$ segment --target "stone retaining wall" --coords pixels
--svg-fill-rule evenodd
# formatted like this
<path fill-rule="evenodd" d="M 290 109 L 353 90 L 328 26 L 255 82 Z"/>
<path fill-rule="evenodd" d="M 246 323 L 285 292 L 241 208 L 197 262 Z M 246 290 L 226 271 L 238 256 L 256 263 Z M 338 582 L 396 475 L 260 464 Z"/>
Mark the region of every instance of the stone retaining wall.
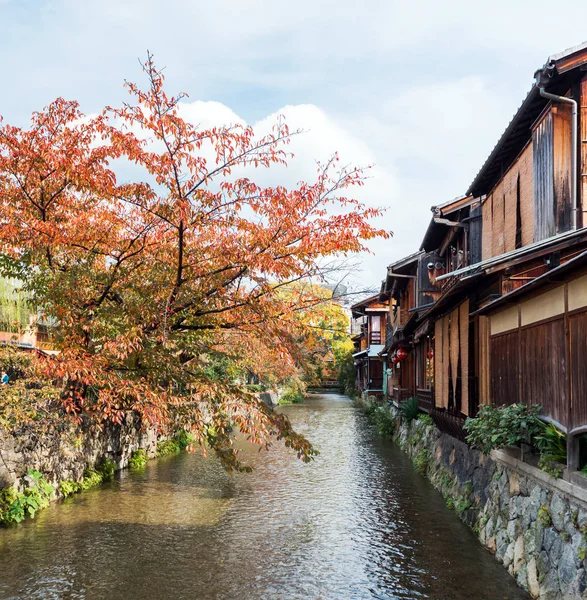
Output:
<path fill-rule="evenodd" d="M 574 600 L 587 598 L 586 556 L 587 552 L 587 494 L 584 489 L 565 481 L 553 479 L 545 473 L 502 452 L 493 452 L 489 458 L 456 439 L 439 431 L 435 427 L 416 420 L 409 423 L 401 422 L 393 408 L 389 408 L 390 413 L 396 420 L 395 441 L 412 459 L 417 469 L 428 477 L 435 487 L 443 493 L 449 506 L 475 531 L 481 541 L 496 557 L 516 580 L 532 597 L 544 600 Z"/>
<path fill-rule="evenodd" d="M 29 469 L 39 470 L 56 488 L 60 481 L 68 480 L 81 481 L 85 468 L 93 466 L 104 457 L 114 461 L 118 469 L 126 467 L 133 451 L 140 448 L 144 450 L 148 456 L 155 456 L 156 452 L 157 437 L 154 431 L 143 431 L 139 416 L 133 413 L 128 413 L 122 426 L 108 425 L 101 430 L 93 429 L 83 423 L 77 428 L 64 421 L 47 431 L 42 431 L 37 427 L 24 427 L 13 433 L 0 430 L 0 488 L 12 486 L 19 488 L 22 479 Z"/>

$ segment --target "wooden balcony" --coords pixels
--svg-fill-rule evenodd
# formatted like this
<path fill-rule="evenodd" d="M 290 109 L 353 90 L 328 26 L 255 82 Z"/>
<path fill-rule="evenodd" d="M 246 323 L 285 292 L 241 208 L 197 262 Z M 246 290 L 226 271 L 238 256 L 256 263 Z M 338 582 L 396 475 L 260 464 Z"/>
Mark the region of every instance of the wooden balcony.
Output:
<path fill-rule="evenodd" d="M 434 407 L 434 400 L 433 391 L 428 389 L 417 389 L 418 405 L 420 409 L 426 412 L 430 412 Z"/>

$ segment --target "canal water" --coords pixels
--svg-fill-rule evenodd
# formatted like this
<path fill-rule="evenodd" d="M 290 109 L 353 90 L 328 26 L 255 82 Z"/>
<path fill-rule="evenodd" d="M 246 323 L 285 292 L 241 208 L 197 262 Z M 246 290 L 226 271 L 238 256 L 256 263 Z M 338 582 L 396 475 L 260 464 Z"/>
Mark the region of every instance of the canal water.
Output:
<path fill-rule="evenodd" d="M 309 436 L 321 454 L 312 464 L 303 464 L 281 447 L 270 453 L 247 450 L 248 459 L 255 467 L 254 473 L 228 476 L 214 459 L 186 453 L 150 462 L 142 472 L 123 472 L 111 483 L 49 507 L 36 520 L 0 532 L 0 599 L 136 600 L 377 599 L 491 600 L 528 598 L 445 504 L 443 499 L 390 441 L 379 439 L 361 412 L 344 395 L 315 395 L 303 404 L 283 408 L 300 432 Z"/>

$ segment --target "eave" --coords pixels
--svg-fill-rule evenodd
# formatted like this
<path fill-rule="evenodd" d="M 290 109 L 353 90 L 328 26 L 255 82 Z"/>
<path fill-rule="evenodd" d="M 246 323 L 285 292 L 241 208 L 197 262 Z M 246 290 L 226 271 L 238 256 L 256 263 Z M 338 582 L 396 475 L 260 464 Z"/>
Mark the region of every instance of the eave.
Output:
<path fill-rule="evenodd" d="M 521 298 L 543 287 L 553 284 L 559 284 L 564 281 L 566 276 L 570 273 L 587 265 L 587 251 L 584 251 L 561 265 L 550 270 L 542 275 L 537 277 L 531 281 L 491 302 L 472 314 L 486 314 L 498 309 L 510 303 L 516 302 Z"/>
<path fill-rule="evenodd" d="M 531 127 L 550 101 L 541 96 L 538 86 L 534 83 L 530 90 L 466 192 L 468 195 L 479 196 L 489 193 L 505 173 L 531 137 Z M 587 42 L 548 58 L 543 68 L 551 71 L 551 80 L 547 87 L 548 91 L 557 94 L 563 94 L 570 88 L 577 78 L 577 68 L 587 63 Z"/>

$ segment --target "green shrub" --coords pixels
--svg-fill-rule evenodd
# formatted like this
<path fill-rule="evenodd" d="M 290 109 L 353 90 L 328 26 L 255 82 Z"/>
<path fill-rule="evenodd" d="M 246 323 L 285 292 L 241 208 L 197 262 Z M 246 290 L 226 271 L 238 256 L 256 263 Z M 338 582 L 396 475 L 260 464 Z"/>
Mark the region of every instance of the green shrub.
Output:
<path fill-rule="evenodd" d="M 389 411 L 384 407 L 376 407 L 372 413 L 371 418 L 377 428 L 380 435 L 390 438 L 395 434 L 395 420 Z"/>
<path fill-rule="evenodd" d="M 460 516 L 468 510 L 473 507 L 473 504 L 469 497 L 463 495 L 457 498 L 454 503 L 454 509 L 456 513 Z"/>
<path fill-rule="evenodd" d="M 247 384 L 247 388 L 250 392 L 257 393 L 261 393 L 267 391 L 267 386 L 262 384 L 256 384 L 250 383 L 252 384 Z"/>
<path fill-rule="evenodd" d="M 145 467 L 147 462 L 147 457 L 145 451 L 142 449 L 138 449 L 133 451 L 130 457 L 129 462 L 129 467 L 132 469 L 140 469 Z"/>
<path fill-rule="evenodd" d="M 445 501 L 447 508 L 456 512 L 459 517 L 461 517 L 468 510 L 474 507 L 473 501 L 469 498 L 470 494 L 467 487 L 465 487 L 462 494 L 454 496 L 446 496 Z"/>
<path fill-rule="evenodd" d="M 538 519 L 544 527 L 549 527 L 551 524 L 551 515 L 549 510 L 548 505 L 542 504 L 538 511 Z"/>
<path fill-rule="evenodd" d="M 192 433 L 185 430 L 181 430 L 174 435 L 174 439 L 179 447 L 179 451 L 186 450 L 189 446 L 195 442 L 195 437 Z"/>
<path fill-rule="evenodd" d="M 417 453 L 413 461 L 414 465 L 416 471 L 422 475 L 426 475 L 430 461 L 430 454 L 427 449 L 423 448 Z"/>
<path fill-rule="evenodd" d="M 334 363 L 334 367 L 337 374 L 337 378 L 339 385 L 339 390 L 352 398 L 357 395 L 356 384 L 356 373 L 353 355 L 354 349 L 347 339 L 345 342 L 333 342 Z"/>
<path fill-rule="evenodd" d="M 535 436 L 535 444 L 540 452 L 539 468 L 556 478 L 562 474 L 563 468 L 558 463 L 566 464 L 567 460 L 567 435 L 551 423 L 546 424 L 542 423 L 543 430 Z"/>
<path fill-rule="evenodd" d="M 297 377 L 293 377 L 284 387 L 278 402 L 279 405 L 297 404 L 303 402 L 305 391 L 305 386 Z"/>
<path fill-rule="evenodd" d="M 423 413 L 418 416 L 418 421 L 423 423 L 424 425 L 429 426 L 435 426 L 435 424 L 432 418 L 429 414 Z"/>
<path fill-rule="evenodd" d="M 103 482 L 103 478 L 102 474 L 93 468 L 87 468 L 84 474 L 83 479 L 81 483 L 81 489 L 84 491 L 88 490 L 99 485 Z"/>
<path fill-rule="evenodd" d="M 161 457 L 176 453 L 180 451 L 179 444 L 172 438 L 168 440 L 163 440 L 158 442 L 156 451 L 157 457 Z"/>
<path fill-rule="evenodd" d="M 39 471 L 33 470 L 28 470 L 25 480 L 27 486 L 22 492 L 18 492 L 13 488 L 6 488 L 0 491 L 0 524 L 6 525 L 12 523 L 19 523 L 28 516 L 34 518 L 37 511 L 47 507 L 55 491 L 53 487 Z"/>
<path fill-rule="evenodd" d="M 157 457 L 161 457 L 180 452 L 184 450 L 189 446 L 195 442 L 195 438 L 192 433 L 184 430 L 179 430 L 172 438 L 158 442 L 156 451 Z"/>
<path fill-rule="evenodd" d="M 370 403 L 364 405 L 363 411 L 366 416 L 370 418 L 373 417 L 376 412 L 379 408 L 376 403 Z"/>
<path fill-rule="evenodd" d="M 534 437 L 543 430 L 543 425 L 539 418 L 540 406 L 527 406 L 523 404 L 513 404 L 509 406 L 496 407 L 485 405 L 481 407 L 477 418 L 467 418 L 464 428 L 467 432 L 467 440 L 470 445 L 478 449 L 485 454 L 489 454 L 492 449 L 499 449 L 508 446 L 518 446 L 522 443 L 531 444 Z"/>
<path fill-rule="evenodd" d="M 410 422 L 418 418 L 419 413 L 418 402 L 418 397 L 412 397 L 400 404 L 399 409 L 400 414 L 403 420 Z"/>
<path fill-rule="evenodd" d="M 67 497 L 81 491 L 82 487 L 81 484 L 72 480 L 64 480 L 59 483 L 59 489 L 61 493 L 65 497 Z"/>
<path fill-rule="evenodd" d="M 116 471 L 116 464 L 111 460 L 105 457 L 103 457 L 96 467 L 96 469 L 102 477 L 102 481 L 112 480 Z"/>

